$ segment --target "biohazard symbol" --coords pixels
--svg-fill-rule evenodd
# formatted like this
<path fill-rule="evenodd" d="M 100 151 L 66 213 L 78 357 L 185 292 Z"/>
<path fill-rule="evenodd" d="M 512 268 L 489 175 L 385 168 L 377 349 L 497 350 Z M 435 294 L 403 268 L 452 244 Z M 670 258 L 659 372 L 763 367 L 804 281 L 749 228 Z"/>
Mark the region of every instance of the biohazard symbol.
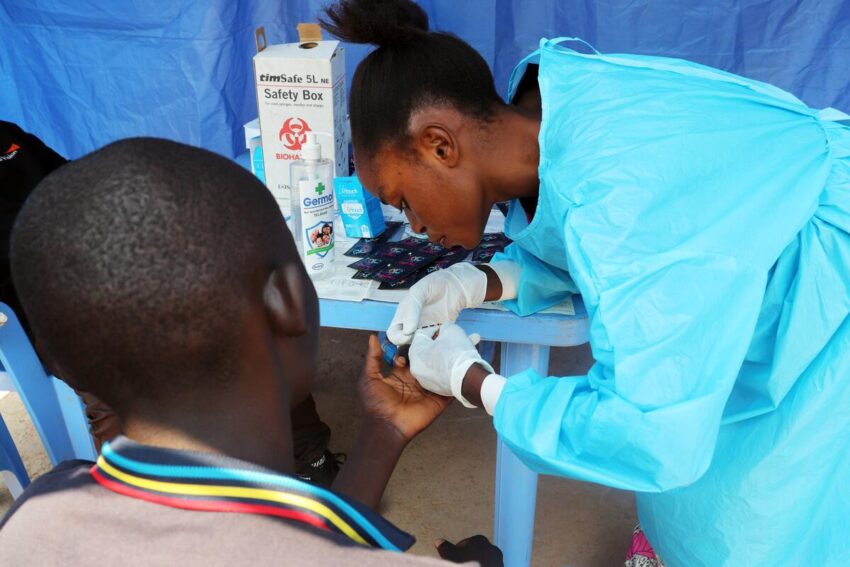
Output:
<path fill-rule="evenodd" d="M 306 141 L 306 133 L 312 130 L 302 118 L 288 118 L 284 123 L 279 133 L 279 139 L 287 149 L 298 151 Z"/>

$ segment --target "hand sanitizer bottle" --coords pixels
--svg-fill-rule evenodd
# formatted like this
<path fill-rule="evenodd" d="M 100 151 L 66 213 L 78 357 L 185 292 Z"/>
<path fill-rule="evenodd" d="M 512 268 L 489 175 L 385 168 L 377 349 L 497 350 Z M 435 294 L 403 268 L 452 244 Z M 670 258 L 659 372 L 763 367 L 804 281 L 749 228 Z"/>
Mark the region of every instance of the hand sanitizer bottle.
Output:
<path fill-rule="evenodd" d="M 334 224 L 336 213 L 333 186 L 333 160 L 321 158 L 321 147 L 317 140 L 317 133 L 309 132 L 305 143 L 302 147 L 302 160 L 296 161 L 290 164 L 292 230 L 298 251 L 310 277 L 315 280 L 323 279 L 333 273 L 332 263 L 334 255 Z"/>

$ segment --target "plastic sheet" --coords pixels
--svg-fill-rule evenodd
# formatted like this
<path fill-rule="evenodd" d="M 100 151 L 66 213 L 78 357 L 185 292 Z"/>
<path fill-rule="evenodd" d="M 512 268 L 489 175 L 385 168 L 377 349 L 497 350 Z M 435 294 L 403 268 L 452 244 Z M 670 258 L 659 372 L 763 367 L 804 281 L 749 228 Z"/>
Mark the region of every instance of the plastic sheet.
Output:
<path fill-rule="evenodd" d="M 196 144 L 232 157 L 243 150 L 241 125 L 256 116 L 251 57 L 255 50 L 253 29 L 264 24 L 270 42 L 295 41 L 297 22 L 313 20 L 325 1 L 289 0 L 282 2 L 209 0 L 168 2 L 71 0 L 3 0 L 0 5 L 0 119 L 14 121 L 72 159 L 115 139 L 135 135 L 156 135 Z M 800 1 L 796 0 L 707 2 L 696 0 L 653 2 L 649 0 L 544 0 L 532 2 L 516 0 L 421 0 L 434 28 L 457 33 L 481 52 L 494 70 L 497 87 L 504 93 L 511 70 L 522 57 L 536 48 L 540 37 L 581 36 L 605 53 L 623 52 L 684 58 L 778 85 L 813 107 L 850 108 L 850 4 L 845 0 Z M 370 46 L 347 46 L 347 81 Z"/>
<path fill-rule="evenodd" d="M 195 144 L 232 157 L 244 144 L 241 126 L 257 114 L 253 86 L 252 55 L 255 51 L 254 28 L 264 24 L 270 36 L 284 39 L 284 29 L 293 35 L 286 11 L 278 4 L 266 2 L 191 2 L 3 1 L 0 11 L 0 115 L 34 133 L 66 157 L 76 158 L 114 139 L 148 134 Z"/>

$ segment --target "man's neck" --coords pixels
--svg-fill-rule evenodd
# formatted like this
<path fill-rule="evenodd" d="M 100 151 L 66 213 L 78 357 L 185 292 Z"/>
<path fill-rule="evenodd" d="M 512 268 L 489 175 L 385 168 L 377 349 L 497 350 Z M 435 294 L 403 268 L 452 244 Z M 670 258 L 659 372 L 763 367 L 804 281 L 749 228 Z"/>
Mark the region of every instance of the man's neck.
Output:
<path fill-rule="evenodd" d="M 149 409 L 140 408 L 123 419 L 125 436 L 136 442 L 148 445 L 179 450 L 221 454 L 256 464 L 289 475 L 294 471 L 290 417 L 287 411 L 262 411 L 262 403 L 256 405 L 229 396 L 198 411 L 177 410 L 171 411 L 161 405 Z M 288 410 L 288 403 L 282 405 Z"/>

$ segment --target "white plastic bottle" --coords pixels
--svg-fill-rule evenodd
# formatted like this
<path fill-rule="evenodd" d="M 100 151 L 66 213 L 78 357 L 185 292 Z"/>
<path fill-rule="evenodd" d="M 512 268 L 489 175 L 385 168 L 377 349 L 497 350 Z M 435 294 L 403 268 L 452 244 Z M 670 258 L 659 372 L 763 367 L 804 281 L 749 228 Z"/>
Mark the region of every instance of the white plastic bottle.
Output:
<path fill-rule="evenodd" d="M 302 147 L 302 160 L 296 161 L 290 165 L 292 230 L 299 253 L 311 278 L 316 280 L 326 278 L 334 271 L 331 265 L 334 257 L 334 223 L 336 215 L 333 187 L 333 160 L 321 158 L 321 147 L 317 140 L 317 133 L 309 132 L 305 143 Z"/>

